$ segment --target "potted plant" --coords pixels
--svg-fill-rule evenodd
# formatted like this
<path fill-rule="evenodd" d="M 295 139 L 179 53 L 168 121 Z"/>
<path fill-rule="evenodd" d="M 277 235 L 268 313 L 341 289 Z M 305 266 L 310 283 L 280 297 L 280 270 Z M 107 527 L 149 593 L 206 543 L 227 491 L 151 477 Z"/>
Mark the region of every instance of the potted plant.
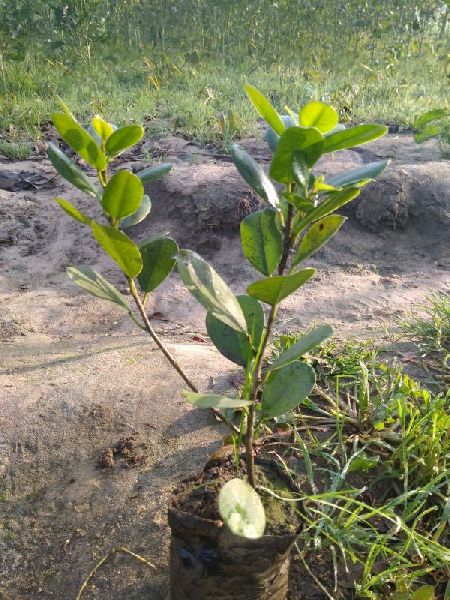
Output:
<path fill-rule="evenodd" d="M 252 86 L 245 86 L 249 98 L 268 126 L 266 140 L 274 152 L 268 176 L 258 163 L 236 144 L 232 149 L 232 159 L 243 178 L 268 206 L 246 217 L 241 224 L 242 252 L 261 277 L 247 287 L 247 294 L 236 297 L 212 267 L 197 254 L 188 250 L 179 250 L 174 240 L 158 236 L 138 246 L 121 230 L 147 217 L 151 205 L 141 185 L 169 171 L 170 165 L 155 166 L 136 174 L 118 170 L 110 179 L 107 166 L 115 156 L 138 141 L 144 133 L 140 126 L 130 125 L 116 130 L 97 116 L 92 123 L 92 134 L 84 130 L 67 109 L 52 116 L 56 127 L 64 141 L 97 171 L 101 189 L 97 188 L 71 160 L 53 145 L 48 153 L 57 171 L 74 185 L 100 202 L 107 222 L 106 226 L 83 214 L 66 200 L 56 199 L 62 208 L 71 216 L 90 228 L 94 238 L 123 271 L 136 308 L 134 313 L 123 295 L 99 274 L 85 268 L 68 268 L 69 277 L 85 290 L 122 307 L 139 327 L 148 332 L 190 388 L 183 395 L 194 407 L 213 409 L 232 429 L 231 447 L 211 458 L 203 471 L 180 484 L 172 496 L 169 512 L 171 532 L 171 600 L 243 599 L 250 600 L 282 600 L 286 599 L 290 554 L 302 517 L 295 503 L 286 503 L 278 498 L 292 494 L 291 482 L 270 462 L 257 455 L 255 444 L 259 434 L 273 419 L 296 409 L 315 387 L 315 371 L 300 358 L 333 333 L 329 325 L 318 326 L 270 363 L 268 356 L 269 343 L 281 302 L 312 278 L 315 270 L 302 265 L 337 233 L 345 219 L 334 212 L 358 196 L 361 187 L 382 173 L 388 161 L 376 162 L 327 179 L 313 171 L 321 156 L 369 142 L 385 134 L 388 128 L 377 124 L 362 125 L 345 129 L 339 126 L 336 110 L 320 102 L 310 102 L 297 113 L 280 116 L 266 98 Z M 206 325 L 209 336 L 219 352 L 244 369 L 244 384 L 236 398 L 199 392 L 156 335 L 144 309 L 146 298 L 176 266 L 185 285 L 207 311 Z M 241 410 L 240 427 L 233 426 L 227 417 L 232 410 Z"/>

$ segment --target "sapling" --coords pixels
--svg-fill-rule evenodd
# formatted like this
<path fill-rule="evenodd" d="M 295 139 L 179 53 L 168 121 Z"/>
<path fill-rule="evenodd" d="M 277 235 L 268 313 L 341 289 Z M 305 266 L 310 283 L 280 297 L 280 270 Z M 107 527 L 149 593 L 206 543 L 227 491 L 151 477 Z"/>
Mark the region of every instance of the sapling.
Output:
<path fill-rule="evenodd" d="M 264 511 L 255 489 L 258 485 L 254 454 L 254 445 L 261 427 L 273 419 L 297 409 L 312 391 L 315 383 L 315 372 L 301 357 L 332 334 L 332 329 L 327 324 L 317 327 L 272 361 L 268 362 L 268 346 L 281 302 L 309 281 L 316 270 L 303 264 L 336 234 L 346 219 L 334 212 L 358 196 L 361 188 L 380 174 L 389 163 L 385 159 L 327 178 L 316 172 L 317 163 L 323 155 L 361 145 L 385 135 L 387 128 L 379 124 L 360 125 L 346 129 L 338 123 L 338 115 L 333 108 L 320 102 L 309 102 L 297 113 L 280 116 L 267 98 L 249 84 L 245 89 L 250 100 L 268 126 L 266 141 L 274 153 L 268 174 L 240 145 L 234 145 L 230 154 L 241 176 L 267 206 L 242 220 L 240 231 L 243 254 L 262 277 L 248 286 L 246 295 L 236 297 L 210 265 L 194 252 L 181 249 L 177 254 L 177 266 L 182 280 L 195 297 L 207 310 L 206 325 L 210 338 L 221 353 L 244 369 L 246 383 L 238 397 L 230 397 L 186 391 L 184 395 L 194 406 L 221 410 L 227 408 L 242 409 L 242 427 L 236 443 L 245 435 L 245 455 L 247 483 L 239 479 L 234 479 L 225 484 L 219 495 L 219 510 L 223 519 L 233 532 L 244 537 L 259 537 L 264 531 Z M 269 308 L 266 321 L 262 303 Z"/>

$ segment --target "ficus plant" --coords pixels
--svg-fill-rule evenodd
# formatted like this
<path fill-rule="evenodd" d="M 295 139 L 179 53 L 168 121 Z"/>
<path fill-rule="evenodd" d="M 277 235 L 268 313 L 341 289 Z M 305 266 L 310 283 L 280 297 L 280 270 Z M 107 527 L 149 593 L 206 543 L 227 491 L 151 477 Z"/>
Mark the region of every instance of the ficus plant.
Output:
<path fill-rule="evenodd" d="M 185 398 L 198 408 L 241 409 L 241 426 L 235 442 L 239 447 L 244 439 L 247 482 L 239 478 L 231 480 L 222 487 L 219 497 L 219 509 L 223 519 L 234 533 L 246 537 L 258 537 L 263 535 L 265 523 L 263 506 L 255 490 L 258 485 L 253 447 L 260 431 L 274 419 L 294 410 L 309 396 L 315 384 L 315 371 L 300 358 L 332 334 L 330 325 L 317 326 L 272 361 L 268 360 L 269 343 L 281 302 L 313 278 L 315 269 L 304 264 L 337 233 L 346 219 L 335 212 L 358 196 L 362 187 L 378 176 L 388 164 L 387 160 L 371 163 L 329 178 L 320 174 L 319 159 L 324 155 L 361 145 L 385 135 L 387 128 L 379 124 L 368 124 L 345 128 L 338 124 L 338 115 L 332 107 L 320 102 L 311 102 L 302 107 L 298 113 L 288 109 L 288 114 L 280 116 L 268 99 L 252 86 L 246 85 L 247 96 L 267 125 L 266 140 L 273 153 L 268 174 L 240 145 L 233 145 L 231 153 L 234 163 L 241 176 L 266 205 L 262 209 L 247 216 L 241 223 L 240 232 L 243 254 L 258 273 L 259 278 L 247 287 L 247 294 L 236 296 L 210 265 L 197 254 L 186 249 L 177 252 L 177 267 L 182 279 L 195 298 L 207 309 L 206 324 L 209 337 L 223 355 L 244 369 L 245 383 L 240 394 L 234 397 L 184 391 Z"/>

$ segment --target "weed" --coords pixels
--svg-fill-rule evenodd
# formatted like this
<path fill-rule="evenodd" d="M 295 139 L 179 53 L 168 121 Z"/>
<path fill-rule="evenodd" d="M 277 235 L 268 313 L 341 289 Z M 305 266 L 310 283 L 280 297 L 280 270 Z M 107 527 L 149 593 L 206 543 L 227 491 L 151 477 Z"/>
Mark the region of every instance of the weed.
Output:
<path fill-rule="evenodd" d="M 0 139 L 0 154 L 10 159 L 15 160 L 23 160 L 27 159 L 31 157 L 33 153 L 33 147 L 31 143 L 22 141 L 23 142 L 16 142 Z"/>

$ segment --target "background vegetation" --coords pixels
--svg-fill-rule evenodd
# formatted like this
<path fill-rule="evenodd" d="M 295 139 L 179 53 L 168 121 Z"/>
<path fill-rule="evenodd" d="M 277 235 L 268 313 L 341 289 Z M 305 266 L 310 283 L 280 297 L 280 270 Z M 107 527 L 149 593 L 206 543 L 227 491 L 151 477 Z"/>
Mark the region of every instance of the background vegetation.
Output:
<path fill-rule="evenodd" d="M 0 0 L 0 90 L 1 102 L 0 127 L 10 139 L 22 139 L 25 132 L 34 137 L 47 121 L 59 94 L 79 115 L 95 112 L 112 115 L 117 122 L 147 119 L 153 132 L 179 131 L 203 141 L 237 135 L 255 127 L 255 117 L 241 93 L 243 81 L 250 81 L 271 97 L 281 110 L 288 99 L 297 106 L 309 99 L 320 99 L 336 106 L 343 121 L 375 120 L 403 126 L 410 125 L 419 114 L 431 108 L 448 106 L 448 0 L 391 0 L 387 2 L 364 0 L 317 0 L 308 3 L 289 0 L 253 0 L 226 2 L 222 0 L 74 0 L 14 0 Z M 236 115 L 228 115 L 229 106 L 236 106 Z"/>

